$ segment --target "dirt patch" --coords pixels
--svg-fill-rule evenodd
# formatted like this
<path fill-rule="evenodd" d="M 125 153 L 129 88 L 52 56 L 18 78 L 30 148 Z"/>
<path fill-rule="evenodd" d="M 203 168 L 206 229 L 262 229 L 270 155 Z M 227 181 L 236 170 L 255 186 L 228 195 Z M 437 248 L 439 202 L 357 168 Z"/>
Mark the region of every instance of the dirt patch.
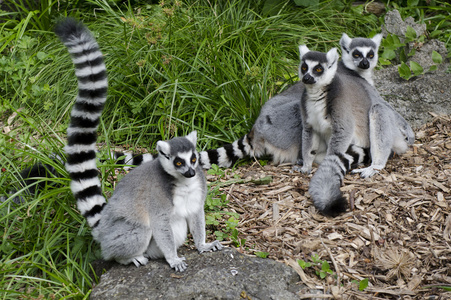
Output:
<path fill-rule="evenodd" d="M 292 171 L 292 166 L 261 166 L 257 163 L 239 167 L 233 172 L 227 171 L 222 181 L 231 181 L 238 175 L 242 178 L 261 178 L 271 175 L 272 183 L 260 185 L 251 182 L 229 185 L 222 188 L 229 201 L 228 210 L 241 214 L 238 226 L 239 238 L 246 239 L 245 245 L 239 248 L 239 252 L 250 253 L 258 251 L 269 252 L 269 258 L 284 262 L 294 267 L 301 276 L 303 282 L 312 289 L 320 288 L 346 299 L 423 299 L 451 299 L 451 293 L 437 287 L 441 285 L 451 286 L 451 117 L 438 117 L 416 131 L 416 141 L 406 154 L 392 158 L 381 173 L 369 179 L 362 179 L 357 175 L 347 175 L 342 190 L 350 202 L 351 210 L 337 218 L 327 218 L 317 213 L 307 192 L 311 177 Z M 310 262 L 315 254 L 319 259 L 328 261 L 333 274 L 322 279 L 317 275 L 318 267 L 300 268 L 295 260 Z M 362 292 L 358 288 L 358 283 L 368 278 L 368 285 Z M 209 180 L 214 181 L 217 177 L 209 175 Z"/>

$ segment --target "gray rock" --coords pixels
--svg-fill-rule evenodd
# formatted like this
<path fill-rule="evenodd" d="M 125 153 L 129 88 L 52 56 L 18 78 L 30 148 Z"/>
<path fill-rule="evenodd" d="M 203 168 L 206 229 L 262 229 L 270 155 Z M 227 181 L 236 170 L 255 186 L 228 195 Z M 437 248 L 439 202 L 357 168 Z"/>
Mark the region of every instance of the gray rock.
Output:
<path fill-rule="evenodd" d="M 435 71 L 426 73 L 408 80 L 402 79 L 399 75 L 398 70 L 398 66 L 392 66 L 379 70 L 375 71 L 374 76 L 375 85 L 382 97 L 387 101 L 410 123 L 413 128 L 417 128 L 429 121 L 433 119 L 432 113 L 439 115 L 447 115 L 451 114 L 451 74 L 447 72 L 450 67 L 449 63 L 444 63 Z M 418 52 L 417 60 L 422 61 L 430 59 L 430 53 L 434 50 L 442 54 L 442 57 L 446 57 L 446 50 L 444 53 L 439 42 L 431 41 L 427 51 Z"/>
<path fill-rule="evenodd" d="M 113 263 L 101 266 L 111 269 L 101 276 L 100 283 L 93 288 L 90 298 L 94 300 L 109 299 L 163 299 L 167 300 L 174 299 L 239 299 L 245 295 L 254 300 L 262 299 L 298 299 L 296 293 L 303 286 L 295 284 L 300 280 L 298 274 L 291 268 L 283 264 L 269 259 L 265 259 L 244 255 L 232 248 L 226 248 L 222 251 L 199 254 L 194 250 L 188 250 L 183 246 L 178 253 L 185 256 L 188 264 L 188 269 L 182 273 L 177 273 L 163 260 L 152 260 L 145 266 L 137 268 L 133 265 L 125 266 Z"/>
<path fill-rule="evenodd" d="M 437 51 L 445 61 L 447 54 L 447 51 L 444 43 L 437 40 L 428 40 L 424 44 L 411 42 L 407 45 L 409 53 L 412 48 L 416 50 L 414 55 L 408 59 L 407 64 L 411 61 L 419 63 L 425 71 L 425 74 L 411 78 L 407 81 L 400 77 L 398 71 L 398 66 L 385 67 L 384 69 L 375 71 L 374 77 L 375 85 L 382 96 L 415 128 L 419 127 L 429 121 L 434 117 L 429 113 L 442 114 L 451 114 L 451 91 L 450 86 L 451 78 L 451 74 L 447 73 L 450 67 L 448 63 L 444 62 L 438 66 L 438 70 L 430 72 L 427 71 L 435 64 L 432 60 L 432 52 Z M 418 37 L 426 33 L 426 24 L 416 24 L 413 18 L 409 17 L 403 21 L 398 10 L 392 10 L 385 15 L 385 23 L 382 30 L 385 37 L 389 34 L 396 34 L 403 42 L 408 26 L 411 26 L 416 32 Z"/>
<path fill-rule="evenodd" d="M 385 38 L 389 33 L 394 34 L 398 36 L 403 43 L 408 26 L 412 27 L 416 31 L 417 37 L 426 33 L 426 24 L 419 24 L 415 23 L 413 17 L 409 17 L 404 20 L 402 20 L 401 16 L 398 10 L 391 10 L 385 15 L 384 24 L 382 28 L 382 32 Z"/>
<path fill-rule="evenodd" d="M 420 45 L 412 43 L 409 43 L 409 48 L 411 49 L 415 48 L 415 54 L 407 60 L 409 61 L 413 61 L 418 63 L 422 66 L 425 71 L 429 70 L 431 66 L 436 65 L 432 59 L 432 55 L 433 51 L 438 52 L 442 57 L 444 61 L 447 55 L 447 51 L 445 43 L 434 39 L 435 40 L 430 40 L 425 43 Z M 437 66 L 445 70 L 445 64 Z"/>

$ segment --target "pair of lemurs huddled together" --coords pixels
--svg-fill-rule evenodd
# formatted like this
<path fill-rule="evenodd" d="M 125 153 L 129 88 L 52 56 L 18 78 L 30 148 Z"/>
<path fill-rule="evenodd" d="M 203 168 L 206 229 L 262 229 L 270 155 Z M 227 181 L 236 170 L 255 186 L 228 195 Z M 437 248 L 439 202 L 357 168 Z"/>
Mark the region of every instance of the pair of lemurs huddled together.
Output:
<path fill-rule="evenodd" d="M 261 112 L 250 133 L 233 143 L 217 149 L 197 153 L 196 148 L 197 135 L 195 131 L 186 136 L 157 142 L 158 156 L 116 153 L 116 157 L 125 156 L 124 164 L 140 165 L 122 179 L 107 203 L 102 193 L 96 162 L 97 129 L 106 98 L 108 85 L 105 65 L 98 44 L 87 28 L 76 20 L 68 18 L 57 23 L 56 32 L 71 54 L 78 80 L 78 95 L 71 113 L 70 124 L 67 130 L 68 143 L 65 149 L 67 156 L 66 168 L 71 177 L 71 189 L 77 201 L 78 208 L 91 227 L 94 239 L 100 243 L 103 259 L 113 259 L 123 264 L 145 265 L 149 259 L 164 257 L 171 267 L 178 271 L 184 271 L 187 266 L 183 258 L 177 256 L 177 249 L 184 243 L 189 228 L 199 252 L 220 250 L 224 247 L 217 241 L 205 243 L 205 227 L 204 204 L 207 188 L 202 168 L 209 168 L 213 162 L 222 167 L 229 167 L 238 159 L 249 155 L 259 157 L 266 153 L 272 155 L 274 163 L 289 162 L 303 164 L 296 169 L 310 174 L 313 161 L 320 165 L 311 180 L 309 191 L 315 206 L 321 213 L 334 216 L 346 210 L 346 201 L 339 188 L 347 171 L 371 158 L 372 164 L 366 168 L 352 170 L 364 177 L 371 176 L 384 167 L 391 152 L 403 153 L 413 141 L 414 134 L 407 122 L 381 97 L 373 86 L 372 71 L 377 63 L 377 53 L 381 38 L 380 34 L 371 39 L 361 38 L 350 39 L 345 33 L 341 38 L 342 58 L 340 62 L 336 47 L 325 53 L 311 51 L 304 45 L 299 47 L 301 61 L 299 71 L 301 81 L 283 93 L 272 98 L 262 107 Z"/>

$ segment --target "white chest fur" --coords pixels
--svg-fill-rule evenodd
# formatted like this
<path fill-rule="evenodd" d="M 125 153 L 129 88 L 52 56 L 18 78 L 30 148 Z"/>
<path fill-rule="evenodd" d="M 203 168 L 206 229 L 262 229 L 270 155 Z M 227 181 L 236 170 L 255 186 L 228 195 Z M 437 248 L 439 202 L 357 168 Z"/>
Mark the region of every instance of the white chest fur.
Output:
<path fill-rule="evenodd" d="M 306 106 L 307 122 L 312 127 L 314 131 L 320 135 L 325 136 L 330 135 L 331 129 L 331 125 L 330 118 L 327 117 L 326 112 L 326 101 L 324 95 L 320 90 L 316 93 L 310 93 L 309 98 L 306 102 Z"/>
<path fill-rule="evenodd" d="M 177 182 L 174 188 L 174 194 L 173 202 L 174 206 L 172 215 L 185 218 L 191 215 L 196 213 L 203 208 L 204 199 L 202 199 L 203 195 L 202 190 L 202 183 L 200 179 L 196 176 L 192 178 L 185 178 Z"/>

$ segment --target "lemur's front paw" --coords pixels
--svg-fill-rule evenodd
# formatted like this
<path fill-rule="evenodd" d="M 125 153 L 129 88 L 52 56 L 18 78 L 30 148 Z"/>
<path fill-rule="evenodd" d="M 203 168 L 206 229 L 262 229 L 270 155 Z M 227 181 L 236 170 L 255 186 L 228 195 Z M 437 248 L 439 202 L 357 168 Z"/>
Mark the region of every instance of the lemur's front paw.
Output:
<path fill-rule="evenodd" d="M 223 249 L 224 247 L 220 242 L 216 240 L 217 241 L 215 241 L 211 243 L 206 243 L 199 247 L 198 249 L 199 253 L 201 253 L 209 251 L 218 251 Z"/>
<path fill-rule="evenodd" d="M 363 178 L 368 178 L 373 176 L 378 173 L 381 168 L 382 170 L 384 166 L 376 165 L 372 166 L 370 166 L 366 168 L 356 169 L 351 171 L 352 174 L 360 173 L 360 177 Z"/>
<path fill-rule="evenodd" d="M 180 272 L 182 272 L 186 270 L 187 268 L 187 263 L 184 261 L 186 260 L 185 257 L 177 257 L 166 261 L 169 263 L 170 267 L 175 269 L 175 271 Z"/>
<path fill-rule="evenodd" d="M 296 171 L 300 172 L 304 174 L 310 174 L 312 169 L 312 167 L 305 166 L 299 167 L 301 166 L 293 166 L 293 170 Z"/>

